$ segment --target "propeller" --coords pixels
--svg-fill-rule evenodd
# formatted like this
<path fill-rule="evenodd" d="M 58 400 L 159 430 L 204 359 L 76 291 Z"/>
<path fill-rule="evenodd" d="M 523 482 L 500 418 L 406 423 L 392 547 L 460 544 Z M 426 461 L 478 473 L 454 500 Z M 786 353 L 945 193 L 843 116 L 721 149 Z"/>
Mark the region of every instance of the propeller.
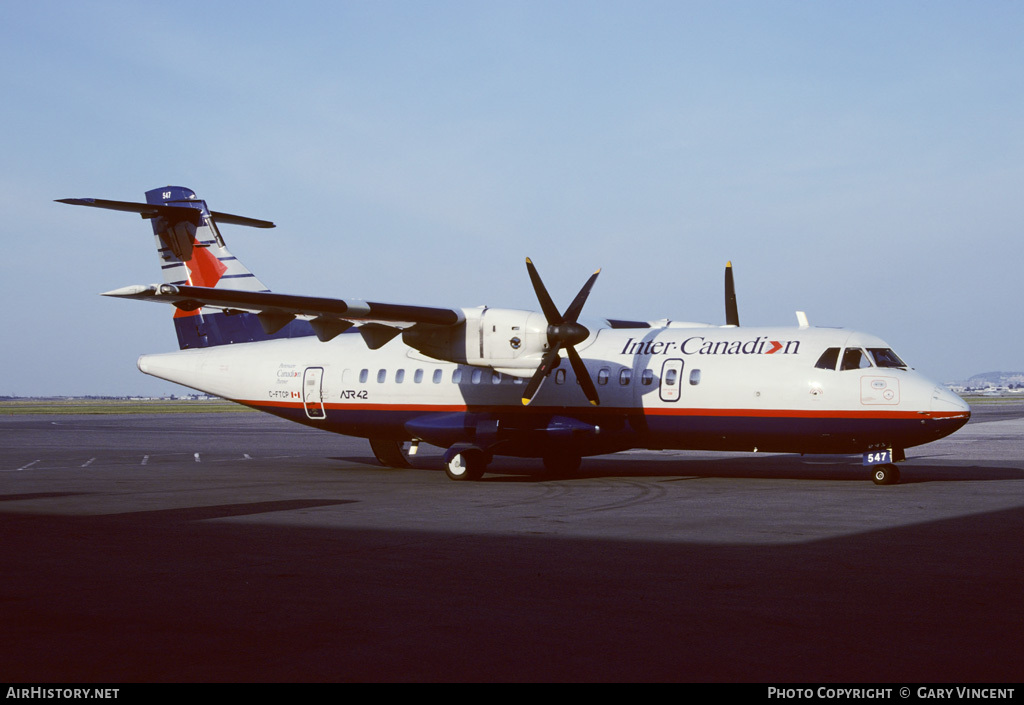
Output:
<path fill-rule="evenodd" d="M 733 273 L 731 261 L 728 261 L 725 272 L 725 297 L 726 319 L 726 325 L 736 326 L 740 325 L 739 320 Z"/>
<path fill-rule="evenodd" d="M 601 269 L 592 274 L 563 314 L 559 312 L 549 295 L 535 267 L 530 259 L 526 258 L 528 272 L 543 313 L 548 323 L 547 336 L 550 348 L 543 357 L 540 365 L 524 391 L 521 403 L 528 405 L 544 380 L 559 363 L 559 351 L 564 348 L 577 378 L 587 398 L 591 404 L 596 406 L 600 403 L 596 388 L 575 346 L 587 339 L 590 333 L 588 328 L 576 322 Z"/>

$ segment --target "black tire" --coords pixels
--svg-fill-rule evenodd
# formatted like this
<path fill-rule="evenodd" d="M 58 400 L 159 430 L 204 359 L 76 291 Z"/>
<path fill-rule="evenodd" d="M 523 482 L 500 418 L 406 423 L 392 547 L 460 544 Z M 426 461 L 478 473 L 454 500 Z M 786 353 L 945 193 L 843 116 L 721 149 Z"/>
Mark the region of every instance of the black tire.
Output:
<path fill-rule="evenodd" d="M 453 455 L 445 464 L 445 471 L 450 480 L 457 481 L 476 481 L 482 477 L 486 469 L 486 458 L 482 450 L 468 449 Z"/>
<path fill-rule="evenodd" d="M 877 485 L 889 485 L 898 484 L 900 477 L 900 473 L 898 467 L 892 464 L 875 466 L 872 470 L 872 481 Z"/>
<path fill-rule="evenodd" d="M 379 462 L 385 467 L 400 468 L 408 468 L 412 467 L 404 451 L 404 442 L 388 439 L 371 439 L 369 440 L 372 451 Z"/>
<path fill-rule="evenodd" d="M 543 457 L 544 473 L 544 477 L 554 478 L 570 476 L 578 471 L 581 465 L 582 459 L 579 455 L 565 454 L 567 455 L 552 455 Z"/>

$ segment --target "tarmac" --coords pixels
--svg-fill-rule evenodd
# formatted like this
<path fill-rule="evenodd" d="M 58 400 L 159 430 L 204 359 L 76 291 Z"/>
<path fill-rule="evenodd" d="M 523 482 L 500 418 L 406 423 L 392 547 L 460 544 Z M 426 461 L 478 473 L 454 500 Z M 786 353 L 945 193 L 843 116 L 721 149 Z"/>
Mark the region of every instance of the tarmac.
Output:
<path fill-rule="evenodd" d="M 498 458 L 480 483 L 454 483 L 444 477 L 438 449 L 422 451 L 411 470 L 379 467 L 364 440 L 335 436 L 255 413 L 92 416 L 10 416 L 0 418 L 0 630 L 2 680 L 25 683 L 233 682 L 628 681 L 796 683 L 1020 682 L 1024 673 L 1024 549 L 1024 403 L 977 406 L 971 423 L 946 440 L 908 450 L 899 486 L 874 486 L 859 458 L 702 452 L 632 452 L 586 459 L 578 474 L 544 480 L 539 462 Z"/>

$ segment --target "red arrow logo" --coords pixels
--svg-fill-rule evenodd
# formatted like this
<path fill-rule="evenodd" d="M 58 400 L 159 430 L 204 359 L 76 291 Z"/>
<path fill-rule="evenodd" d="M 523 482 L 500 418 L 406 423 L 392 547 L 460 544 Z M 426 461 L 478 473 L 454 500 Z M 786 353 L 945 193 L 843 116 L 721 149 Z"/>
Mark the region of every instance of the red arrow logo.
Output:
<path fill-rule="evenodd" d="M 764 353 L 767 354 L 772 354 L 783 348 L 782 344 L 778 341 L 769 341 L 773 347 L 769 350 Z"/>

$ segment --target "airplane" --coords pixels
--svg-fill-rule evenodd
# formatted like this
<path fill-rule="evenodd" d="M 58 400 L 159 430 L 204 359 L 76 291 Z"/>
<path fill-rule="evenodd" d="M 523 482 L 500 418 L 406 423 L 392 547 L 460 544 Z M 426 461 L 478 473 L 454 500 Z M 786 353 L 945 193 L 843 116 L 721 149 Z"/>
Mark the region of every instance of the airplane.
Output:
<path fill-rule="evenodd" d="M 83 198 L 58 200 L 62 203 L 136 213 L 151 223 L 164 282 L 123 287 L 102 295 L 172 304 L 179 351 L 141 355 L 137 366 L 142 372 L 319 429 L 368 439 L 373 453 L 383 466 L 408 467 L 421 442 L 444 448 L 443 465 L 450 480 L 479 480 L 495 456 L 541 458 L 546 473 L 561 478 L 576 470 L 584 457 L 638 448 L 860 455 L 875 484 L 897 484 L 905 450 L 949 435 L 968 422 L 971 409 L 961 398 L 907 366 L 886 342 L 874 336 L 839 328 L 811 327 L 804 312 L 797 312 L 798 327 L 740 327 L 731 262 L 725 269 L 726 324 L 581 318 L 582 310 L 600 271 L 594 272 L 565 310 L 556 307 L 530 258 L 525 262 L 541 311 L 494 308 L 446 308 L 284 294 L 270 291 L 227 247 L 219 226 L 275 227 L 272 222 L 213 211 L 189 188 L 170 186 L 147 191 L 145 203 Z"/>

